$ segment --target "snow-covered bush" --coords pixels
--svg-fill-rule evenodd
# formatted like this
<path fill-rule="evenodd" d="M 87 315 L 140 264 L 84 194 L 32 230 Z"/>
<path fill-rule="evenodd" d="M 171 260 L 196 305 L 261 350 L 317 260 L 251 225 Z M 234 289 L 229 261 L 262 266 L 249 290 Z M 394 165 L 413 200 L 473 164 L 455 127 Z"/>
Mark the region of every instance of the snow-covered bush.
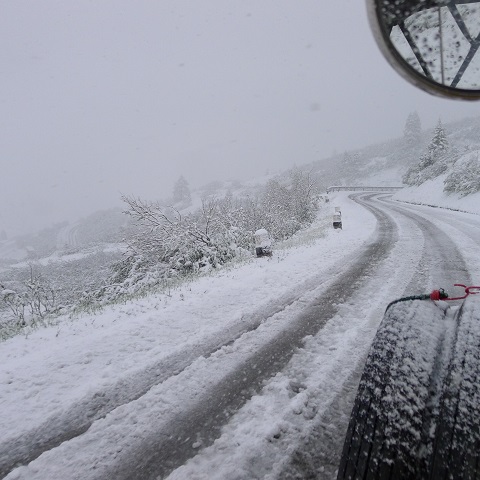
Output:
<path fill-rule="evenodd" d="M 42 323 L 47 316 L 57 310 L 57 304 L 55 291 L 51 286 L 46 278 L 34 271 L 33 266 L 30 269 L 30 277 L 23 282 L 8 286 L 4 283 L 0 283 L 0 338 L 4 339 L 16 333 L 20 329 L 27 326 L 35 326 L 38 322 Z"/>
<path fill-rule="evenodd" d="M 290 172 L 289 181 L 289 185 L 282 184 L 277 180 L 270 180 L 266 185 L 264 194 L 260 202 L 260 211 L 262 218 L 258 224 L 267 229 L 274 240 L 282 240 L 288 238 L 305 225 L 310 224 L 315 217 L 318 206 L 317 196 L 314 193 L 314 183 L 308 174 L 298 169 L 294 169 Z"/>
<path fill-rule="evenodd" d="M 129 208 L 126 213 L 134 218 L 140 228 L 127 239 L 130 254 L 140 254 L 153 265 L 163 264 L 170 269 L 181 271 L 188 270 L 196 270 L 208 264 L 214 266 L 223 263 L 231 258 L 232 254 L 228 252 L 229 246 L 225 241 L 225 225 L 221 222 L 218 210 L 218 202 L 214 199 L 205 198 L 202 202 L 202 208 L 195 213 L 184 215 L 173 208 L 165 209 L 156 204 L 129 197 L 123 197 Z"/>
<path fill-rule="evenodd" d="M 122 197 L 129 207 L 126 213 L 134 219 L 135 226 L 126 239 L 128 250 L 123 259 L 114 265 L 108 282 L 94 293 L 90 293 L 84 298 L 95 302 L 103 298 L 111 301 L 118 296 L 132 294 L 136 291 L 156 285 L 167 279 L 182 275 L 190 274 L 220 266 L 234 258 L 239 247 L 235 242 L 236 236 L 234 229 L 227 227 L 220 222 L 219 203 L 214 199 L 204 199 L 201 210 L 193 214 L 183 215 L 172 207 L 166 208 L 158 204 L 131 197 Z"/>
<path fill-rule="evenodd" d="M 478 192 L 480 191 L 480 162 L 478 150 L 477 152 L 470 154 L 464 162 L 460 160 L 454 165 L 453 170 L 447 177 L 444 182 L 444 191 L 450 193 L 459 193 L 462 195 L 466 195 Z"/>
<path fill-rule="evenodd" d="M 287 180 L 271 180 L 260 194 L 254 197 L 236 198 L 228 191 L 224 198 L 203 197 L 202 206 L 198 211 L 184 215 L 173 207 L 166 208 L 158 203 L 145 201 L 134 197 L 122 197 L 128 207 L 125 213 L 131 217 L 135 226 L 126 238 L 128 249 L 124 259 L 115 264 L 111 275 L 105 285 L 93 292 L 89 292 L 84 298 L 85 302 L 113 301 L 117 296 L 134 294 L 140 290 L 160 284 L 168 279 L 197 273 L 222 266 L 240 255 L 251 255 L 254 251 L 254 232 L 260 228 L 266 228 L 274 240 L 283 240 L 314 220 L 319 205 L 314 190 L 314 183 L 309 174 L 299 169 L 293 169 Z"/>
<path fill-rule="evenodd" d="M 420 161 L 418 165 L 410 169 L 404 177 L 403 180 L 407 185 L 421 185 L 426 181 L 437 177 L 443 173 L 448 169 L 448 161 L 446 157 L 442 155 L 441 157 L 433 158 L 429 152 L 420 157 Z"/>

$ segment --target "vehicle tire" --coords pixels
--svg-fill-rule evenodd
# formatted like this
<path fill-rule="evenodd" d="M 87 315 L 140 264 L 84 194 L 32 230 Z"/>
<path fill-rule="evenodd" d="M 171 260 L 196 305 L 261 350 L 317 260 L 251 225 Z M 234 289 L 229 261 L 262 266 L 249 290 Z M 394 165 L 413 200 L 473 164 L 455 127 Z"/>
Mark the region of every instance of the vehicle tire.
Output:
<path fill-rule="evenodd" d="M 451 358 L 440 401 L 439 412 L 439 420 L 434 443 L 430 479 L 480 479 L 480 295 L 470 297 L 465 300 L 459 311 L 456 319 L 457 323 Z"/>
<path fill-rule="evenodd" d="M 432 400 L 440 389 L 439 380 L 446 370 L 443 356 L 445 325 L 445 310 L 430 301 L 415 300 L 393 304 L 384 316 L 369 353 L 354 404 L 346 436 L 337 479 L 413 479 L 424 478 L 428 468 L 428 452 L 432 450 L 433 439 L 431 433 L 438 410 Z"/>
<path fill-rule="evenodd" d="M 338 479 L 480 479 L 480 298 L 469 297 L 462 305 L 453 319 L 431 302 L 419 301 L 394 304 L 384 317 L 368 357 L 350 420 L 338 473 Z"/>

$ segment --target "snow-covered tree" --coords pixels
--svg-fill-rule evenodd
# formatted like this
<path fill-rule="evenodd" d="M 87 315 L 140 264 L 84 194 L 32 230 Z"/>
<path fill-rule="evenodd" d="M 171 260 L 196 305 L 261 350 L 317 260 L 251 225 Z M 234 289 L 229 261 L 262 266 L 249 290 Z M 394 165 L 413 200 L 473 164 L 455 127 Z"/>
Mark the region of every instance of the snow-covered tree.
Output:
<path fill-rule="evenodd" d="M 318 207 L 318 200 L 315 194 L 315 182 L 309 172 L 305 172 L 297 168 L 290 171 L 291 190 L 291 194 L 293 205 L 293 212 L 295 217 L 302 224 L 312 223 Z M 358 161 L 358 154 L 354 154 L 354 161 Z"/>
<path fill-rule="evenodd" d="M 404 129 L 404 137 L 408 146 L 413 148 L 420 146 L 421 142 L 422 131 L 421 122 L 417 112 L 410 113 L 406 121 Z"/>
<path fill-rule="evenodd" d="M 215 267 L 233 258 L 235 247 L 226 242 L 223 234 L 225 229 L 218 216 L 218 202 L 213 198 L 208 198 L 203 200 L 201 209 L 193 214 L 183 215 L 177 210 L 171 207 L 167 210 L 156 203 L 148 202 L 131 197 L 122 197 L 129 207 L 127 212 L 136 222 L 138 227 L 127 239 L 129 250 L 127 260 L 118 266 L 117 272 L 127 272 L 127 276 L 131 276 L 133 267 L 138 278 L 143 277 L 151 270 L 156 270 L 160 277 L 165 278 L 181 273 L 196 271 L 206 266 Z M 116 281 L 120 280 L 117 275 Z"/>
<path fill-rule="evenodd" d="M 313 182 L 310 174 L 300 169 L 292 169 L 289 177 L 270 180 L 263 190 L 254 196 L 243 198 L 234 198 L 230 191 L 222 200 L 209 196 L 203 197 L 201 209 L 183 216 L 175 207 L 167 209 L 159 204 L 131 197 L 122 197 L 128 206 L 127 214 L 133 219 L 135 227 L 127 236 L 128 252 L 125 258 L 115 266 L 108 285 L 102 290 L 104 298 L 114 298 L 117 293 L 131 293 L 142 286 L 151 285 L 172 277 L 223 265 L 238 255 L 254 251 L 254 232 L 261 228 L 267 229 L 274 241 L 286 238 L 313 221 L 318 205 Z"/>
<path fill-rule="evenodd" d="M 291 193 L 288 188 L 276 179 L 272 179 L 267 182 L 258 210 L 258 213 L 261 217 L 260 221 L 261 225 L 257 222 L 258 228 L 262 227 L 266 229 L 274 239 L 279 239 L 287 237 L 297 230 L 296 225 L 297 220 L 294 215 L 293 209 L 294 209 Z"/>
<path fill-rule="evenodd" d="M 434 131 L 434 134 L 427 148 L 427 151 L 419 158 L 419 163 L 408 170 L 403 178 L 404 183 L 411 185 L 419 185 L 423 183 L 427 180 L 435 178 L 445 172 L 448 168 L 448 164 L 454 162 L 454 157 L 453 152 L 449 150 L 449 145 L 445 130 L 440 119 Z"/>
<path fill-rule="evenodd" d="M 17 282 L 13 288 L 2 282 L 0 284 L 0 311 L 9 310 L 11 317 L 5 320 L 0 319 L 0 338 L 8 338 L 10 332 L 27 325 L 35 325 L 35 323 L 42 320 L 48 315 L 57 311 L 56 292 L 47 279 L 34 270 L 33 266 L 30 265 L 30 276 L 22 282 Z"/>
<path fill-rule="evenodd" d="M 176 205 L 178 203 L 189 204 L 191 201 L 191 195 L 188 183 L 182 174 L 176 182 L 174 186 L 173 193 L 173 201 Z"/>
<path fill-rule="evenodd" d="M 454 166 L 452 172 L 447 177 L 444 182 L 444 191 L 451 193 L 459 193 L 462 195 L 466 195 L 478 192 L 480 191 L 480 163 L 479 154 L 478 151 L 469 156 L 466 161 L 459 160 Z"/>
<path fill-rule="evenodd" d="M 445 154 L 448 151 L 449 145 L 445 130 L 442 124 L 440 118 L 435 129 L 434 134 L 431 141 L 427 148 L 429 153 L 431 153 L 433 157 L 438 157 Z"/>

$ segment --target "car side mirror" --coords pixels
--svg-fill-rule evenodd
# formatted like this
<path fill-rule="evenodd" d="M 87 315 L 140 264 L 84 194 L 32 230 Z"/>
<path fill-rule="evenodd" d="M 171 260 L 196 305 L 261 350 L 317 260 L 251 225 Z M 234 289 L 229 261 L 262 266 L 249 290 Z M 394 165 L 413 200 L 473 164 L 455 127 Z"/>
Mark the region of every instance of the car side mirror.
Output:
<path fill-rule="evenodd" d="M 367 0 L 368 15 L 373 33 L 382 52 L 392 66 L 406 79 L 415 85 L 433 94 L 447 97 L 474 100 L 480 98 L 480 1 L 462 0 Z"/>

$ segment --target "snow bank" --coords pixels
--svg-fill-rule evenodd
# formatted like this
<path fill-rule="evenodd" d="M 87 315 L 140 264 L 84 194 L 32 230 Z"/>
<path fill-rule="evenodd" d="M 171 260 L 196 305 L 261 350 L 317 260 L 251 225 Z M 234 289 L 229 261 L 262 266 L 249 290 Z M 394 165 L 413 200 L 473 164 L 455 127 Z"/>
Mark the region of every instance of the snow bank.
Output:
<path fill-rule="evenodd" d="M 460 194 L 448 194 L 443 191 L 444 181 L 448 174 L 444 174 L 432 180 L 429 180 L 419 186 L 407 187 L 394 194 L 393 199 L 406 202 L 463 211 L 471 213 L 480 214 L 480 192 L 462 197 Z"/>

